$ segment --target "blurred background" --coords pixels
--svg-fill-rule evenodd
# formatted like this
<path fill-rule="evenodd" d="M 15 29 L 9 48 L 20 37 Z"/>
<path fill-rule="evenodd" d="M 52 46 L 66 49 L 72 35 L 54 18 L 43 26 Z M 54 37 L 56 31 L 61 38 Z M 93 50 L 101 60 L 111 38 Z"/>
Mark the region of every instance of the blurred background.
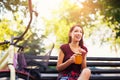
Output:
<path fill-rule="evenodd" d="M 27 54 L 44 54 L 48 52 L 51 48 L 54 43 L 55 45 L 51 55 L 58 55 L 58 50 L 60 45 L 64 43 L 67 43 L 68 39 L 68 32 L 71 26 L 75 24 L 80 24 L 83 26 L 84 30 L 84 43 L 86 47 L 87 45 L 88 51 L 88 55 L 86 56 L 91 56 L 96 57 L 94 56 L 113 57 L 120 57 L 120 1 L 118 0 L 32 0 L 33 14 L 33 20 L 29 30 L 22 41 L 19 43 L 25 47 L 24 52 Z M 26 0 L 0 0 L 0 41 L 9 40 L 11 36 L 16 36 L 21 34 L 25 29 L 29 21 L 30 16 L 29 18 L 28 1 Z M 7 49 L 7 45 L 4 45 L 0 46 L 0 51 L 3 51 Z"/>

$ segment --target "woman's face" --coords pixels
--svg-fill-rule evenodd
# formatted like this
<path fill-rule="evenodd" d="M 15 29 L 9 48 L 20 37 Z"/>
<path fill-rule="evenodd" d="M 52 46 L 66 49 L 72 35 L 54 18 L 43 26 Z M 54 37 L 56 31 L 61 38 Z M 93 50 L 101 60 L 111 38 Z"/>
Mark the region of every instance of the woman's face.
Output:
<path fill-rule="evenodd" d="M 78 26 L 76 26 L 70 34 L 72 41 L 79 42 L 81 40 L 82 36 L 82 29 Z"/>

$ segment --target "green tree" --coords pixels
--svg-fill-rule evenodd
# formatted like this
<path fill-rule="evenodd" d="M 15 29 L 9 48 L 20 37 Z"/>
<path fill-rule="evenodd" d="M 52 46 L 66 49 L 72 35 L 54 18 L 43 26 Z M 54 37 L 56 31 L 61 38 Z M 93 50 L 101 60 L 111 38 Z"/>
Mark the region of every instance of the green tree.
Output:
<path fill-rule="evenodd" d="M 120 18 L 119 20 L 120 16 L 119 12 L 120 10 L 120 2 L 117 0 L 86 0 L 83 2 L 78 1 L 80 0 L 76 0 L 73 2 L 67 0 L 63 0 L 61 5 L 58 11 L 54 11 L 53 14 L 54 17 L 50 20 L 48 20 L 44 18 L 43 19 L 46 25 L 46 34 L 48 34 L 52 32 L 54 32 L 58 39 L 60 43 L 63 43 L 68 41 L 68 31 L 70 27 L 74 24 L 80 24 L 84 27 L 85 33 L 85 37 L 91 38 L 92 37 L 94 42 L 94 36 L 98 31 L 101 32 L 102 30 L 102 29 L 107 32 L 103 33 L 102 33 L 97 36 L 101 36 L 99 38 L 100 44 L 102 44 L 108 42 L 113 45 L 115 49 L 119 49 L 120 39 L 120 28 L 119 24 Z M 107 35 L 106 34 L 109 30 L 111 34 Z M 105 35 L 107 36 L 104 36 Z"/>
<path fill-rule="evenodd" d="M 112 30 L 111 34 L 112 32 L 111 36 L 107 37 L 108 38 L 104 37 L 103 37 L 101 41 L 103 42 L 106 41 L 110 41 L 108 42 L 112 44 L 112 46 L 117 53 L 117 49 L 119 49 L 120 45 L 119 47 L 120 41 L 120 28 L 119 24 L 120 20 L 120 13 L 119 15 L 120 11 L 120 2 L 117 0 L 85 0 L 87 1 L 83 2 L 83 5 L 87 7 L 88 9 L 85 10 L 87 10 L 90 8 L 94 15 L 96 16 L 96 13 L 99 12 L 100 14 L 100 16 L 104 17 L 101 19 L 102 21 L 101 25 L 102 24 L 106 24 L 106 26 L 107 26 Z"/>
<path fill-rule="evenodd" d="M 31 35 L 30 35 L 24 40 L 22 44 L 25 48 L 24 47 L 25 51 L 24 49 L 25 53 L 30 54 L 36 54 L 45 53 L 45 48 L 41 46 L 44 46 L 43 42 L 45 38 L 44 34 L 43 36 L 42 34 L 40 37 L 35 33 L 31 33 Z"/>
<path fill-rule="evenodd" d="M 63 28 L 65 28 L 65 26 L 71 26 L 69 25 L 78 23 L 90 29 L 91 31 L 89 35 L 91 35 L 92 32 L 95 28 L 96 24 L 92 24 L 95 23 L 98 19 L 99 21 L 98 17 L 102 17 L 100 21 L 101 21 L 101 25 L 103 23 L 108 24 L 109 27 L 114 31 L 115 31 L 116 35 L 115 38 L 118 38 L 119 34 L 119 19 L 120 21 L 119 17 L 120 13 L 119 15 L 119 8 L 120 8 L 118 0 L 85 0 L 85 1 L 80 3 L 79 0 L 75 0 L 77 1 L 72 3 L 70 1 L 64 0 L 59 10 L 55 12 L 52 13 L 55 14 L 52 20 L 47 21 L 46 26 L 52 27 L 52 28 L 55 32 L 60 33 L 58 30 L 59 28 L 55 26 L 59 26 L 61 29 L 63 25 Z M 60 22 L 64 22 L 64 24 L 60 24 Z M 113 26 L 114 24 L 114 28 Z M 115 4 L 116 3 L 118 4 Z M 57 35 L 58 37 L 58 34 Z"/>
<path fill-rule="evenodd" d="M 117 0 L 85 0 L 87 1 L 83 2 L 83 7 L 84 5 L 83 9 L 91 12 L 88 12 L 88 14 L 91 14 L 92 11 L 92 14 L 96 14 L 99 10 L 100 14 L 100 15 L 104 16 L 102 20 L 116 33 L 115 38 L 115 39 L 119 39 L 120 37 L 120 28 L 119 24 L 120 20 L 120 13 L 119 15 L 120 11 L 120 2 Z M 87 7 L 86 9 L 84 8 Z"/>
<path fill-rule="evenodd" d="M 10 11 L 14 13 L 15 12 L 19 11 L 19 10 L 24 12 L 26 10 L 27 6 L 28 5 L 27 0 L 6 0 L 8 1 L 4 0 L 0 0 L 0 8 L 1 6 L 0 10 L 0 14 L 3 13 L 7 13 L 5 12 Z"/>
<path fill-rule="evenodd" d="M 3 0 L 1 1 L 0 2 L 0 7 L 1 5 L 0 12 L 0 30 L 1 30 L 0 34 L 1 38 L 0 36 L 0 41 L 6 40 L 10 40 L 11 36 L 19 36 L 24 32 L 29 21 L 28 18 L 29 20 L 28 5 L 28 0 Z M 25 53 L 38 54 L 41 52 L 44 52 L 45 49 L 41 47 L 44 36 L 42 34 L 41 37 L 38 37 L 36 32 L 37 30 L 32 31 L 32 30 L 35 26 L 34 25 L 36 24 L 31 24 L 31 26 L 27 33 L 25 35 L 22 41 L 20 41 L 19 45 L 24 46 L 25 48 Z M 0 46 L 0 47 L 3 51 L 3 47 L 5 49 L 7 48 L 6 44 L 5 46 Z"/>
<path fill-rule="evenodd" d="M 23 19 L 24 21 L 26 14 L 24 14 L 28 12 L 27 8 L 28 6 L 27 0 L 6 0 L 8 1 L 4 0 L 1 0 L 0 3 L 0 8 L 1 6 L 0 11 L 0 26 L 1 34 L 2 38 L 1 36 L 0 41 L 7 39 L 10 39 L 11 36 L 16 36 L 21 34 L 25 28 L 25 25 Z"/>

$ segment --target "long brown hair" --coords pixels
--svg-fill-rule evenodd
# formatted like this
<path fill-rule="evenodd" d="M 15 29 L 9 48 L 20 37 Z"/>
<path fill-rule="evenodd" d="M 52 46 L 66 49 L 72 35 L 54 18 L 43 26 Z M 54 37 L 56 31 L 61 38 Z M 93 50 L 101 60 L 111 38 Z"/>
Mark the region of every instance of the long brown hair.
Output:
<path fill-rule="evenodd" d="M 79 45 L 81 48 L 85 48 L 83 41 L 83 37 L 84 33 L 83 28 L 81 25 L 77 24 L 78 25 L 73 25 L 70 30 L 69 33 L 70 34 L 74 29 L 76 27 L 80 27 L 82 30 L 82 37 L 80 41 L 79 40 Z M 69 35 L 69 38 L 68 43 L 72 42 L 71 41 L 71 36 Z M 85 50 L 87 51 L 86 48 Z"/>

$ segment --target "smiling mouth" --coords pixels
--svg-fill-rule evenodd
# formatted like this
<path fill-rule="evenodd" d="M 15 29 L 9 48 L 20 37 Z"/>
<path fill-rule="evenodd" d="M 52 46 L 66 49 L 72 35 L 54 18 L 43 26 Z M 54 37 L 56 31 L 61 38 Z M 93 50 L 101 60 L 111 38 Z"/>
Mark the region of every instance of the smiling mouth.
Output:
<path fill-rule="evenodd" d="M 76 36 L 77 39 L 81 39 L 81 37 L 80 36 Z"/>
<path fill-rule="evenodd" d="M 80 40 L 81 38 L 80 37 L 76 37 L 76 40 Z"/>

